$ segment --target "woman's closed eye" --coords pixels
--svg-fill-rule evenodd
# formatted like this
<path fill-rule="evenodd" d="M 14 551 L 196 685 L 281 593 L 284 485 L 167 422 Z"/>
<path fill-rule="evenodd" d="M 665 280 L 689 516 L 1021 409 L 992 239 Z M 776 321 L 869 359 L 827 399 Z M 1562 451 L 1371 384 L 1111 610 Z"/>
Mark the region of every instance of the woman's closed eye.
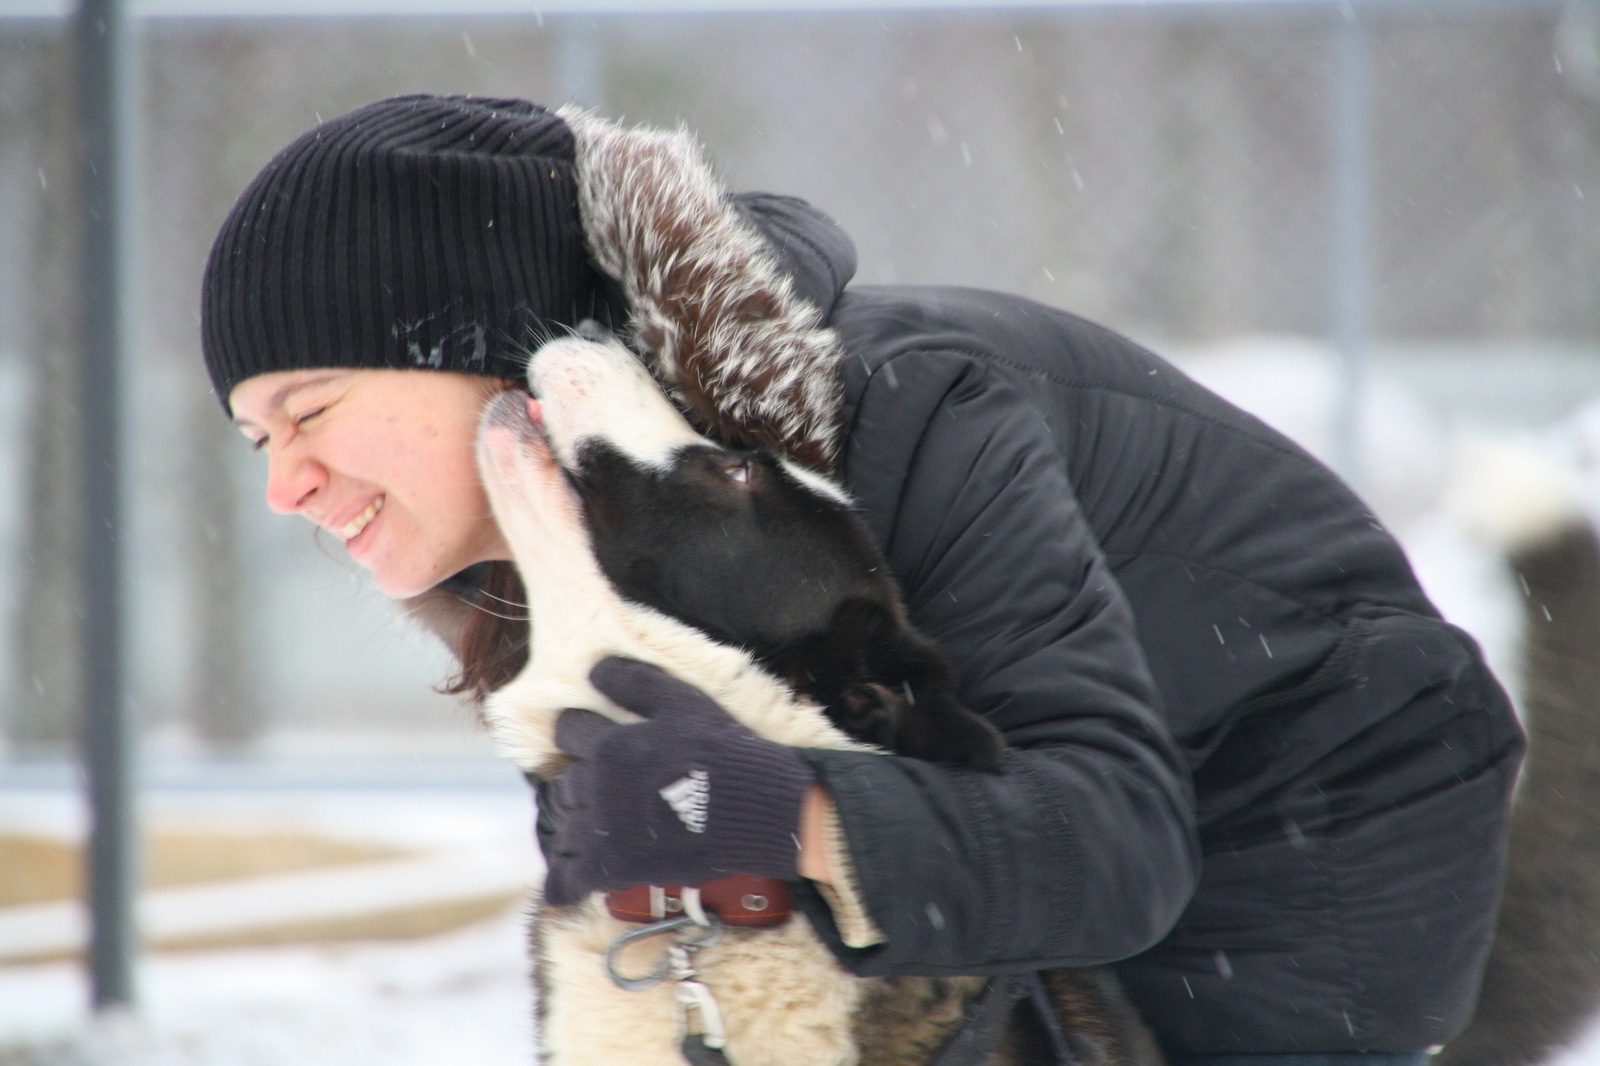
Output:
<path fill-rule="evenodd" d="M 325 413 L 329 405 L 324 404 L 310 409 L 302 413 L 291 416 L 291 421 L 295 428 L 298 429 L 308 422 Z"/>
<path fill-rule="evenodd" d="M 325 413 L 330 405 L 325 404 L 310 409 L 302 413 L 290 415 L 289 422 L 293 429 L 298 430 L 308 422 Z M 259 452 L 266 448 L 271 439 L 269 435 L 264 434 L 254 437 L 247 437 L 248 444 L 252 452 Z"/>

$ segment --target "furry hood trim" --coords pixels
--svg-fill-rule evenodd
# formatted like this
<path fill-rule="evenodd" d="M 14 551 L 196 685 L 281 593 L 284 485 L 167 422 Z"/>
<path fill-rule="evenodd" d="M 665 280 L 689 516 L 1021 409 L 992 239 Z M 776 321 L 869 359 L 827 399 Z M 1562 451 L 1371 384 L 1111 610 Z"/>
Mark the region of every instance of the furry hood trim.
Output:
<path fill-rule="evenodd" d="M 739 212 L 696 139 L 685 130 L 631 129 L 572 106 L 558 112 L 576 136 L 580 215 L 588 248 L 597 266 L 620 284 L 629 308 L 629 343 L 646 353 L 653 371 L 702 433 L 735 446 L 768 448 L 824 473 L 833 473 L 845 397 L 840 372 L 843 349 L 834 331 L 823 325 L 825 312 L 798 294 L 769 241 Z M 400 603 L 403 615 L 440 638 L 457 657 L 473 591 L 447 583 Z"/>
<path fill-rule="evenodd" d="M 844 398 L 839 372 L 842 350 L 835 333 L 823 325 L 823 311 L 798 295 L 768 241 L 740 215 L 697 141 L 685 130 L 630 129 L 574 106 L 558 112 L 576 137 L 580 216 L 595 265 L 620 283 L 630 309 L 631 342 L 652 358 L 654 372 L 705 433 L 731 444 L 770 448 L 822 472 L 832 471 Z"/>

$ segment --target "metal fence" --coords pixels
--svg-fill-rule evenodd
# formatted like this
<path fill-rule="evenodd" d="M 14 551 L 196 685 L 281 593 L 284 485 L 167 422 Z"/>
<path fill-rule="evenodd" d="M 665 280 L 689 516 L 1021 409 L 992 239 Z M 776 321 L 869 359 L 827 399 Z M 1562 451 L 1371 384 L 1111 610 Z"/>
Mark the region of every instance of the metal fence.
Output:
<path fill-rule="evenodd" d="M 731 184 L 804 194 L 837 216 L 859 243 L 862 279 L 946 281 L 1011 289 L 1076 310 L 1158 344 L 1188 346 L 1261 332 L 1323 337 L 1351 346 L 1494 345 L 1509 353 L 1592 352 L 1600 338 L 1600 20 L 1596 5 L 1243 3 L 1040 8 L 387 19 L 148 18 L 136 24 L 140 69 L 131 272 L 130 435 L 132 596 L 141 605 L 132 666 L 141 714 L 156 736 L 247 743 L 272 727 L 370 723 L 375 705 L 418 726 L 437 716 L 413 642 L 396 656 L 383 609 L 353 575 L 316 552 L 300 524 L 267 516 L 257 502 L 259 471 L 238 453 L 197 370 L 196 285 L 208 239 L 233 196 L 275 149 L 315 121 L 384 94 L 422 88 L 581 99 L 634 121 L 689 125 L 700 133 Z M 72 354 L 59 235 L 70 230 L 70 115 L 61 69 L 69 52 L 62 24 L 0 22 L 1 334 L 10 340 L 0 383 L 25 415 Z M 50 563 L 63 540 L 60 522 L 29 521 L 52 508 L 49 472 L 60 409 L 7 425 L 13 496 L 4 509 L 11 611 L 2 732 L 23 749 L 73 733 L 50 689 L 71 688 L 71 669 L 48 666 L 71 620 L 38 621 L 71 600 L 53 592 Z"/>

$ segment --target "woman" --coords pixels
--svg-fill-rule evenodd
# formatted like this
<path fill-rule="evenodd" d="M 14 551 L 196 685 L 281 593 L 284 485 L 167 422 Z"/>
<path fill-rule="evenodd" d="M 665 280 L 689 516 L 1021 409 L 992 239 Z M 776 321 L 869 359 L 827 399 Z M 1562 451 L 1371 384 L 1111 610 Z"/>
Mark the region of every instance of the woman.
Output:
<path fill-rule="evenodd" d="M 1470 1017 L 1501 885 L 1506 809 L 1522 746 L 1512 712 L 1471 640 L 1438 618 L 1394 541 L 1335 477 L 1294 445 L 1123 338 L 1071 315 L 1003 294 L 941 288 L 850 286 L 854 248 L 830 220 L 793 198 L 725 194 L 689 140 L 519 102 L 412 96 L 373 104 L 303 135 L 263 170 L 225 220 L 208 264 L 202 313 L 206 361 L 219 398 L 269 463 L 268 505 L 335 531 L 388 595 L 425 601 L 518 600 L 518 585 L 472 466 L 472 428 L 486 395 L 515 381 L 528 346 L 593 318 L 630 337 L 705 427 L 733 442 L 772 445 L 843 477 L 905 591 L 913 621 L 949 654 L 966 705 L 986 714 L 1012 747 L 1002 774 L 978 775 L 892 757 L 776 748 L 749 753 L 779 783 L 708 861 L 793 878 L 810 920 L 844 965 L 861 975 L 991 973 L 1110 962 L 1169 1056 L 1179 1062 L 1321 1062 L 1356 1054 L 1374 1062 L 1419 1063 Z M 629 859 L 628 878 L 655 883 L 694 874 L 676 847 L 606 855 L 607 827 L 555 817 L 544 805 L 541 830 L 553 891 L 567 899 L 608 886 L 608 864 Z M 457 689 L 481 698 L 520 666 L 526 630 L 483 610 L 443 633 L 462 659 Z M 598 798 L 626 788 L 655 748 L 582 753 L 585 785 Z M 643 685 L 630 699 L 671 703 L 682 694 Z"/>

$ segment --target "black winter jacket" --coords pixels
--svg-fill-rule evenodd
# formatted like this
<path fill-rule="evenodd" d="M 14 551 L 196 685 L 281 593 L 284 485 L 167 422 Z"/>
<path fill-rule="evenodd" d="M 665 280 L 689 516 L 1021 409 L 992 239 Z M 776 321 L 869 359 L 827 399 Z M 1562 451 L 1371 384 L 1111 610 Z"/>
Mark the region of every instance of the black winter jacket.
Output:
<path fill-rule="evenodd" d="M 902 585 L 913 621 L 947 652 L 964 702 L 993 720 L 1011 746 L 1000 775 L 976 774 L 885 755 L 806 752 L 836 804 L 860 895 L 885 940 L 869 948 L 844 945 L 823 898 L 801 886 L 801 905 L 844 965 L 863 975 L 976 973 L 1110 963 L 1170 1053 L 1420 1050 L 1460 1031 L 1472 1009 L 1501 886 L 1507 805 L 1523 742 L 1508 704 L 1470 638 L 1439 619 L 1396 543 L 1341 481 L 1294 444 L 1122 337 L 1061 311 L 995 292 L 852 286 L 854 247 L 832 222 L 797 199 L 727 194 L 687 135 L 626 130 L 582 111 L 562 111 L 575 137 L 581 221 L 606 305 L 709 431 L 766 442 L 838 470 Z"/>
<path fill-rule="evenodd" d="M 887 942 L 860 951 L 842 945 L 818 896 L 807 910 L 846 965 L 861 974 L 936 974 L 1114 962 L 1125 987 L 1169 1051 L 1183 1053 L 1415 1050 L 1446 1041 L 1470 1018 L 1501 888 L 1506 812 L 1523 742 L 1507 700 L 1470 637 L 1441 620 L 1420 589 L 1400 548 L 1357 497 L 1305 451 L 1126 339 L 1064 312 L 1004 294 L 947 288 L 846 286 L 854 253 L 833 225 L 793 200 L 750 196 L 741 208 L 775 243 L 802 292 L 823 308 L 846 349 L 843 475 L 904 590 L 913 621 L 941 644 L 956 669 L 964 702 L 990 716 L 1014 750 L 998 778 L 852 752 L 809 753 L 841 816 L 862 894 Z"/>

